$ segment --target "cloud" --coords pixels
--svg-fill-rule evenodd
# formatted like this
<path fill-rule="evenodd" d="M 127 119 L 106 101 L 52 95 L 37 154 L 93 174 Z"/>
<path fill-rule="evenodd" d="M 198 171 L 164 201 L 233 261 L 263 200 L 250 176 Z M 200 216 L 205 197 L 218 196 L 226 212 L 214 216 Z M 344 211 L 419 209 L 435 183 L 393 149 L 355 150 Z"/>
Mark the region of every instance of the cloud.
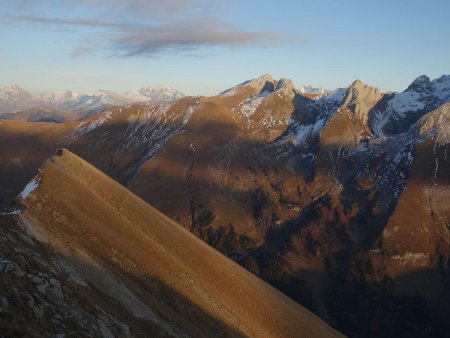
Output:
<path fill-rule="evenodd" d="M 155 17 L 162 16 L 166 17 L 188 12 L 199 7 L 203 1 L 197 0 L 126 0 L 128 1 L 120 0 L 65 0 L 66 3 L 73 6 L 77 6 L 81 5 L 87 7 L 95 7 L 104 10 L 111 10 L 130 13 L 136 15 L 150 17 Z"/>
<path fill-rule="evenodd" d="M 77 57 L 108 49 L 115 56 L 149 56 L 169 52 L 190 52 L 213 47 L 229 47 L 266 46 L 287 42 L 289 37 L 279 31 L 269 30 L 251 30 L 241 29 L 225 23 L 215 14 L 221 11 L 212 11 L 213 4 L 224 6 L 227 0 L 218 1 L 192 0 L 167 0 L 163 1 L 145 0 L 64 0 L 60 1 L 50 0 L 46 3 L 58 4 L 58 14 L 63 10 L 68 13 L 81 13 L 76 11 L 70 11 L 69 8 L 85 9 L 89 8 L 89 17 L 47 16 L 42 14 L 26 15 L 16 13 L 0 16 L 0 21 L 27 24 L 34 24 L 52 28 L 67 27 L 86 28 L 90 31 L 87 35 L 85 29 L 80 30 L 79 41 L 72 54 Z M 28 0 L 21 0 L 22 4 L 26 2 L 37 6 L 38 1 Z M 107 15 L 105 11 L 113 11 L 122 15 Z"/>
<path fill-rule="evenodd" d="M 37 16 L 15 15 L 10 15 L 8 16 L 0 16 L 0 21 L 14 21 L 39 24 L 59 26 L 74 26 L 97 27 L 124 28 L 131 26 L 127 23 L 117 22 L 100 21 L 92 19 L 72 18 L 63 18 L 53 17 Z"/>
<path fill-rule="evenodd" d="M 277 43 L 283 40 L 282 34 L 274 31 L 247 31 L 237 30 L 230 26 L 217 21 L 202 21 L 197 22 L 126 29 L 118 36 L 111 39 L 112 47 L 122 55 L 128 56 L 143 55 L 150 55 L 168 51 L 180 51 L 196 49 L 203 47 L 234 46 L 265 45 Z"/>

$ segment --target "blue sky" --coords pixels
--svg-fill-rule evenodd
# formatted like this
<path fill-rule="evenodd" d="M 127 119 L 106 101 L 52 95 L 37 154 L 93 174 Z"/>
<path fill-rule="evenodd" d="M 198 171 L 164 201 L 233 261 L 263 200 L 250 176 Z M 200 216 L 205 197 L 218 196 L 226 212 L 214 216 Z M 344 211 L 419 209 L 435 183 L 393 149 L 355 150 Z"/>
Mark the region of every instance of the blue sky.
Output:
<path fill-rule="evenodd" d="M 387 90 L 403 90 L 418 75 L 425 74 L 433 78 L 450 73 L 450 0 L 422 1 L 390 1 L 318 0 L 314 1 L 174 0 L 157 1 L 153 0 L 0 0 L 0 86 L 19 85 L 33 92 L 45 92 L 62 89 L 83 90 L 109 89 L 123 91 L 153 85 L 169 85 L 189 94 L 209 95 L 265 73 L 271 73 L 275 78 L 290 77 L 298 86 L 304 83 L 331 88 L 347 85 L 356 79 Z"/>

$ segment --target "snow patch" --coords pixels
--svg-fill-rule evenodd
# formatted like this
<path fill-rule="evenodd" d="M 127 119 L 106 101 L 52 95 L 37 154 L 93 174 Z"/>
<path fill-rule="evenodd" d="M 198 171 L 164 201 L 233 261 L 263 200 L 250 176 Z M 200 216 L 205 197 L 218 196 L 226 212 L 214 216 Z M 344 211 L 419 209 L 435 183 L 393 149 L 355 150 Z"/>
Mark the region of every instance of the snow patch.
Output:
<path fill-rule="evenodd" d="M 403 263 L 408 263 L 417 264 L 424 263 L 425 260 L 426 262 L 430 258 L 428 253 L 409 252 L 408 250 L 408 252 L 402 255 L 397 255 L 391 256 L 391 259 L 400 261 Z"/>
<path fill-rule="evenodd" d="M 370 125 L 372 130 L 375 135 L 380 136 L 384 136 L 383 127 L 388 123 L 390 116 L 386 111 L 382 111 L 378 110 L 374 112 L 374 114 L 372 120 L 370 121 Z"/>
<path fill-rule="evenodd" d="M 189 147 L 194 153 L 195 155 L 196 153 L 196 151 L 193 145 L 193 143 L 191 143 Z"/>
<path fill-rule="evenodd" d="M 33 178 L 25 187 L 21 193 L 19 195 L 20 198 L 25 199 L 39 186 L 40 180 L 39 178 Z"/>
<path fill-rule="evenodd" d="M 310 136 L 313 129 L 313 126 L 311 125 L 301 125 L 296 131 L 297 133 L 295 141 L 292 143 L 296 146 L 298 146 L 301 144 Z"/>
<path fill-rule="evenodd" d="M 0 216 L 13 215 L 20 214 L 21 212 L 21 210 L 19 209 L 15 209 L 8 211 L 4 212 L 0 212 Z"/>
<path fill-rule="evenodd" d="M 107 120 L 111 119 L 112 117 L 113 112 L 111 111 L 107 111 L 96 118 L 90 121 L 81 122 L 81 123 L 76 126 L 74 132 L 70 135 L 69 140 L 67 143 L 67 145 L 71 143 L 76 139 L 85 134 L 99 127 L 104 124 Z"/>
<path fill-rule="evenodd" d="M 269 91 L 265 91 L 260 94 L 254 96 L 250 98 L 240 107 L 240 111 L 248 118 L 254 114 L 254 113 L 261 104 L 270 93 Z"/>

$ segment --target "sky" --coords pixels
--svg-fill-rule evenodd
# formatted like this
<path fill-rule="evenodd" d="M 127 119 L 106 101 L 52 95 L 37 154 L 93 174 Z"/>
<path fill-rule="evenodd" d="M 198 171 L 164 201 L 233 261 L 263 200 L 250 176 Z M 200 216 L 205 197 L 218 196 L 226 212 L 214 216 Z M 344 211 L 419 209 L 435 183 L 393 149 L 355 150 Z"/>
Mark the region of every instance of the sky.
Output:
<path fill-rule="evenodd" d="M 212 95 L 244 81 L 269 72 L 274 78 L 291 78 L 298 87 L 304 83 L 331 89 L 348 85 L 356 79 L 383 89 L 397 91 L 404 90 L 418 75 L 426 74 L 432 79 L 450 73 L 450 0 L 419 1 L 411 0 L 370 1 L 340 0 L 282 0 L 278 1 L 218 0 L 0 0 L 0 86 L 18 85 L 34 93 L 62 90 L 91 91 L 102 89 L 125 91 L 149 86 L 168 85 L 190 95 Z"/>

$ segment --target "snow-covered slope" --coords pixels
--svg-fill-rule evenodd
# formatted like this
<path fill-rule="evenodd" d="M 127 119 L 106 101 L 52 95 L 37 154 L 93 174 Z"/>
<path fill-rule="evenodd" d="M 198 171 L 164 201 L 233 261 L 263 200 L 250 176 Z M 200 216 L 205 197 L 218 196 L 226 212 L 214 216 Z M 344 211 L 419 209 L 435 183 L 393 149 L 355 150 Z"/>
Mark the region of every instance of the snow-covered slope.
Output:
<path fill-rule="evenodd" d="M 444 75 L 431 81 L 429 77 L 422 75 L 415 79 L 407 89 L 402 92 L 389 94 L 387 98 L 381 102 L 373 109 L 370 125 L 371 128 L 376 135 L 393 134 L 407 131 L 411 126 L 414 123 L 425 114 L 437 108 L 443 104 L 450 101 L 450 75 Z"/>
<path fill-rule="evenodd" d="M 277 142 L 277 144 L 288 144 L 292 143 L 295 146 L 307 146 L 307 141 L 317 137 L 332 116 L 343 103 L 345 97 L 347 92 L 347 88 L 339 88 L 329 92 L 316 100 L 312 101 L 304 107 L 304 110 L 295 116 L 289 121 L 289 125 L 284 134 Z"/>
<path fill-rule="evenodd" d="M 79 123 L 68 137 L 66 141 L 66 146 L 78 153 L 82 152 L 83 156 L 120 182 L 124 184 L 131 180 L 139 171 L 142 165 L 152 157 L 157 150 L 175 134 L 188 122 L 198 103 L 198 98 L 188 97 L 175 102 L 150 106 L 138 104 L 109 109 Z M 110 161 L 104 161 L 105 156 L 112 157 Z"/>

